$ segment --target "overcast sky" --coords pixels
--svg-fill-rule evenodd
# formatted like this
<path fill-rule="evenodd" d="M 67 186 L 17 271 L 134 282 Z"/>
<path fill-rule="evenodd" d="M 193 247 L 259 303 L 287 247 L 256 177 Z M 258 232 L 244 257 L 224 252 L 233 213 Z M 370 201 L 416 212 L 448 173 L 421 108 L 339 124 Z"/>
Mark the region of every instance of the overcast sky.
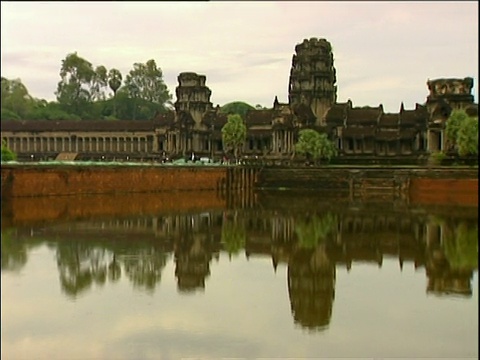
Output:
<path fill-rule="evenodd" d="M 163 72 L 165 82 L 174 100 L 178 73 L 193 72 L 207 76 L 206 84 L 212 91 L 211 101 L 214 105 L 237 101 L 271 107 L 275 96 L 282 102 L 288 102 L 288 86 L 291 63 L 295 45 L 310 37 L 326 38 L 332 44 L 337 78 L 337 101 L 342 102 L 351 99 L 354 106 L 377 106 L 382 103 L 386 112 L 398 112 L 402 100 L 408 110 L 418 103 L 423 104 L 428 96 L 427 79 L 474 77 L 473 95 L 478 103 L 478 1 L 372 2 L 285 1 L 153 2 L 1 2 L 1 75 L 9 79 L 20 78 L 33 97 L 54 100 L 62 60 L 70 53 L 76 52 L 93 65 L 119 69 L 125 77 L 135 63 L 154 59 Z"/>

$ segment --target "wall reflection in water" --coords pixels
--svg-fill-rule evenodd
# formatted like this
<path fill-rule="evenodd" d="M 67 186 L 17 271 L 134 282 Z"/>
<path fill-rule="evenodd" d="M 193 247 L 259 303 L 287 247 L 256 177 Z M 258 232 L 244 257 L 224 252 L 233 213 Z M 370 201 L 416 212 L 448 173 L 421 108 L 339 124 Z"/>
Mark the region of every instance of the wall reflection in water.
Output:
<path fill-rule="evenodd" d="M 18 272 L 26 265 L 31 249 L 47 244 L 55 253 L 61 288 L 66 296 L 74 298 L 96 286 L 128 279 L 135 289 L 153 293 L 162 281 L 162 273 L 169 259 L 174 262 L 177 287 L 180 294 L 206 290 L 206 280 L 211 274 L 211 264 L 223 251 L 233 257 L 241 254 L 271 258 L 273 271 L 280 263 L 288 267 L 288 291 L 293 319 L 298 325 L 313 330 L 322 330 L 330 324 L 335 294 L 336 267 L 341 266 L 350 269 L 358 262 L 371 262 L 381 267 L 384 258 L 398 258 L 400 270 L 409 262 L 416 268 L 424 267 L 427 278 L 427 292 L 439 296 L 455 296 L 470 297 L 472 293 L 471 283 L 474 271 L 478 270 L 478 207 L 438 206 L 369 200 L 353 202 L 346 198 L 299 192 L 262 192 L 254 194 L 222 197 L 215 193 L 190 194 L 177 194 L 173 196 L 151 194 L 81 198 L 16 199 L 16 203 L 2 203 L 2 272 Z M 34 208 L 35 216 L 28 219 L 23 214 Z"/>

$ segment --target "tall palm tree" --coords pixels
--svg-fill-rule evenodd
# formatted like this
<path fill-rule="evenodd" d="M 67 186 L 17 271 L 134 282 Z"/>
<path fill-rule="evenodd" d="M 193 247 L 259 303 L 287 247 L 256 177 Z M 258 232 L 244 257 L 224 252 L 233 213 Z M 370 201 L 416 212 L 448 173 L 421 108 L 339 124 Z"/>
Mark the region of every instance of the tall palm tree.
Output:
<path fill-rule="evenodd" d="M 116 117 L 116 94 L 122 83 L 122 75 L 120 71 L 116 69 L 112 69 L 111 68 L 108 74 L 108 82 L 109 86 L 113 92 L 114 94 L 114 117 Z"/>

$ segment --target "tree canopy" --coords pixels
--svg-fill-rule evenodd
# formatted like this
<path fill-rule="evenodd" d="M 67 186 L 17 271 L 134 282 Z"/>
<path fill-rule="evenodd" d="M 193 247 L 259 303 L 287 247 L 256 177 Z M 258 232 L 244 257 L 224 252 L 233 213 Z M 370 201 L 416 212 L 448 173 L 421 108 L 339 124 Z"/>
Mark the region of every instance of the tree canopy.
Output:
<path fill-rule="evenodd" d="M 135 121 L 138 102 L 137 102 L 138 99 L 151 103 L 153 105 L 150 110 L 152 110 L 151 116 L 153 117 L 156 112 L 162 112 L 165 108 L 165 104 L 172 98 L 168 91 L 163 79 L 163 73 L 161 68 L 157 67 L 156 62 L 152 59 L 145 63 L 135 63 L 133 68 L 127 75 L 125 81 L 125 88 L 130 98 L 134 99 L 134 107 L 133 118 Z"/>
<path fill-rule="evenodd" d="M 478 155 L 478 117 L 471 117 L 463 110 L 453 110 L 446 123 L 445 132 L 447 139 L 455 151 L 456 150 L 460 156 L 472 155 Z"/>
<path fill-rule="evenodd" d="M 231 102 L 224 105 L 220 108 L 220 112 L 227 114 L 237 114 L 241 116 L 243 120 L 244 119 L 246 118 L 246 115 L 249 110 L 253 110 L 256 108 L 244 102 L 238 101 L 234 101 L 236 102 Z"/>
<path fill-rule="evenodd" d="M 246 126 L 242 118 L 239 114 L 233 114 L 227 116 L 227 123 L 223 127 L 221 131 L 224 149 L 233 151 L 235 159 L 238 159 L 239 152 L 244 143 L 246 139 L 247 131 Z"/>
<path fill-rule="evenodd" d="M 27 89 L 20 79 L 14 79 L 10 80 L 3 77 L 1 79 L 1 96 L 2 118 L 6 117 L 10 119 L 23 118 L 28 114 L 33 104 L 33 99 L 29 94 Z"/>
<path fill-rule="evenodd" d="M 95 79 L 95 71 L 91 63 L 81 57 L 76 52 L 67 55 L 65 59 L 62 62 L 60 73 L 61 79 L 57 86 L 56 96 L 58 102 L 65 111 L 77 114 L 81 116 L 88 112 L 87 107 L 90 103 L 92 99 L 90 88 L 91 85 L 96 86 L 98 85 Z"/>
<path fill-rule="evenodd" d="M 1 150 L 1 161 L 9 161 L 16 160 L 16 155 L 11 149 L 7 147 L 6 143 L 3 139 L 2 141 Z"/>
<path fill-rule="evenodd" d="M 103 65 L 95 65 L 80 56 L 77 52 L 69 53 L 61 62 L 60 77 L 55 93 L 56 100 L 51 102 L 41 99 L 35 99 L 30 96 L 26 87 L 19 79 L 9 79 L 2 77 L 2 99 L 1 120 L 64 120 L 101 119 L 144 120 L 151 119 L 158 113 L 165 113 L 171 109 L 171 96 L 163 79 L 163 72 L 156 64 L 155 60 L 151 59 L 144 63 L 135 63 L 132 70 L 128 73 L 125 80 L 119 70 L 114 68 L 109 69 Z"/>
<path fill-rule="evenodd" d="M 312 160 L 325 159 L 329 161 L 331 158 L 337 154 L 337 150 L 333 142 L 329 140 L 325 133 L 320 133 L 312 129 L 304 129 L 299 131 L 299 139 L 295 147 L 296 152 L 306 156 L 308 160 Z"/>
<path fill-rule="evenodd" d="M 108 84 L 113 93 L 113 117 L 116 117 L 117 114 L 116 109 L 116 96 L 117 92 L 121 85 L 123 80 L 121 72 L 117 69 L 114 68 L 110 69 L 107 76 L 108 82 Z"/>

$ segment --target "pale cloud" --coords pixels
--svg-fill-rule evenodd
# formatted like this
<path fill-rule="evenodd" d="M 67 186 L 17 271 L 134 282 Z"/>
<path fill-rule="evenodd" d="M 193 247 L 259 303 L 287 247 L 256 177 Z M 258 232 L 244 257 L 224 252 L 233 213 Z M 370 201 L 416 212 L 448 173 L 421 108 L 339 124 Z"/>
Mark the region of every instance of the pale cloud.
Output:
<path fill-rule="evenodd" d="M 135 63 L 154 59 L 161 69 L 170 92 L 174 95 L 179 72 L 191 71 L 206 75 L 208 85 L 212 91 L 212 103 L 222 105 L 231 101 L 241 100 L 270 107 L 275 96 L 282 102 L 288 102 L 288 82 L 292 57 L 297 44 L 310 37 L 325 38 L 332 44 L 337 72 L 338 100 L 349 99 L 359 106 L 383 103 L 385 110 L 396 111 L 403 100 L 408 108 L 425 101 L 427 93 L 426 80 L 439 77 L 474 77 L 474 100 L 478 102 L 478 2 L 302 2 L 294 1 L 270 2 L 245 2 L 224 1 L 214 2 L 1 2 L 2 76 L 9 78 L 21 78 L 33 96 L 53 100 L 62 59 L 74 51 L 93 64 L 119 69 L 125 76 Z M 390 79 L 401 78 L 401 83 Z"/>

